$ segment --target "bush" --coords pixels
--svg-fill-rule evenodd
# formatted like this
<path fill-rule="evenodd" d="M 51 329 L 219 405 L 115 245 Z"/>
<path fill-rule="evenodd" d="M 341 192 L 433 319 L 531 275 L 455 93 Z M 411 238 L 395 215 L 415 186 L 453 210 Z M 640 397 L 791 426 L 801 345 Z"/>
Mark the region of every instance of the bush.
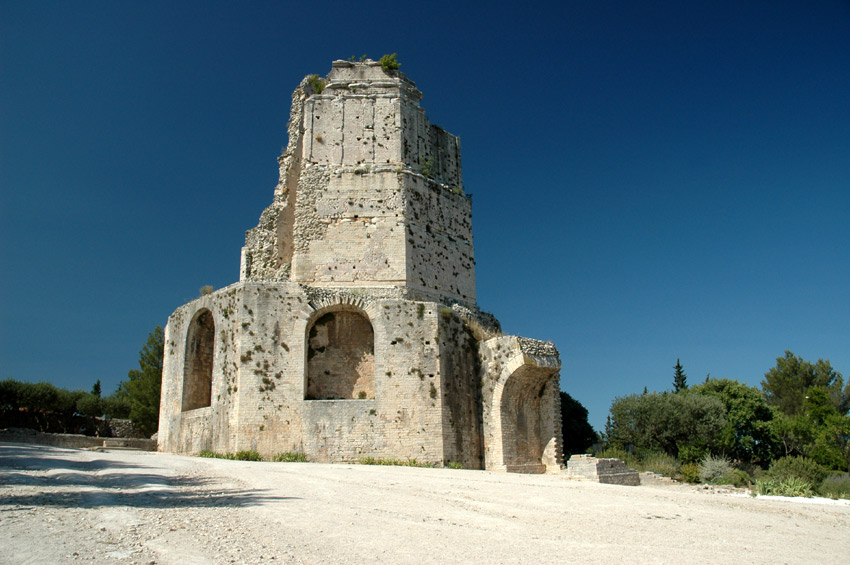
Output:
<path fill-rule="evenodd" d="M 358 462 L 362 465 L 396 466 L 423 467 L 429 468 L 434 467 L 434 463 L 423 462 L 419 462 L 415 459 L 407 459 L 403 460 L 399 459 L 381 458 L 376 458 L 368 456 L 364 456 L 359 458 Z"/>
<path fill-rule="evenodd" d="M 699 472 L 700 474 L 700 466 L 695 463 L 686 463 L 682 465 L 680 472 L 683 481 L 693 484 L 699 483 L 700 481 Z"/>
<path fill-rule="evenodd" d="M 850 499 L 850 474 L 846 473 L 829 474 L 823 481 L 818 490 L 819 494 L 823 496 L 835 499 Z"/>
<path fill-rule="evenodd" d="M 769 478 L 756 480 L 756 492 L 761 495 L 785 496 L 794 497 L 811 497 L 813 493 L 811 484 L 801 479 L 792 476 L 782 480 L 771 479 Z"/>
<path fill-rule="evenodd" d="M 732 468 L 731 472 L 721 477 L 716 484 L 731 485 L 739 488 L 748 487 L 752 484 L 752 479 L 746 471 L 740 469 Z"/>
<path fill-rule="evenodd" d="M 277 454 L 273 456 L 272 461 L 275 462 L 307 462 L 307 458 L 305 454 L 301 453 L 293 452 L 283 452 Z"/>
<path fill-rule="evenodd" d="M 775 481 L 781 482 L 789 478 L 797 478 L 811 485 L 820 485 L 827 475 L 827 470 L 822 467 L 815 461 L 799 456 L 787 456 L 776 460 L 772 463 L 767 473 L 767 477 Z"/>
<path fill-rule="evenodd" d="M 252 461 L 264 461 L 257 451 L 251 450 L 240 451 L 236 453 L 218 453 L 211 450 L 201 450 L 198 454 L 199 457 L 224 459 L 229 460 Z"/>
<path fill-rule="evenodd" d="M 612 445 L 619 446 L 633 445 L 638 448 L 663 452 L 676 456 L 680 450 L 690 446 L 692 451 L 701 447 L 711 448 L 716 442 L 725 423 L 725 406 L 717 398 L 695 394 L 646 393 L 616 398 L 611 405 L 609 422 L 606 426 L 606 434 Z"/>
<path fill-rule="evenodd" d="M 645 454 L 639 464 L 640 470 L 645 471 L 649 471 L 667 477 L 673 477 L 678 475 L 681 468 L 681 464 L 676 458 L 666 454 L 654 452 Z"/>
<path fill-rule="evenodd" d="M 699 466 L 699 477 L 702 482 L 710 484 L 724 484 L 719 482 L 721 478 L 731 474 L 733 470 L 731 463 L 725 456 L 715 456 L 708 454 L 702 461 Z"/>

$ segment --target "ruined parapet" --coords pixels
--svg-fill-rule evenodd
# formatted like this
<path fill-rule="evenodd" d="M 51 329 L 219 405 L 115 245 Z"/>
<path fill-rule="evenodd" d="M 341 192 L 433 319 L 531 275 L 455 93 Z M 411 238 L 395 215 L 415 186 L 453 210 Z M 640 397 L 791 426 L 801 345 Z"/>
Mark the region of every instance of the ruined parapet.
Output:
<path fill-rule="evenodd" d="M 305 78 L 293 94 L 288 146 L 279 160 L 280 176 L 272 205 L 262 213 L 258 227 L 248 231 L 241 264 L 241 280 L 292 280 L 308 286 L 332 288 L 387 286 L 401 287 L 408 298 L 475 305 L 475 289 L 470 200 L 463 192 L 459 138 L 430 123 L 419 103 L 423 95 L 403 73 L 385 70 L 376 62 L 336 61 L 325 80 L 315 76 Z"/>
<path fill-rule="evenodd" d="M 584 480 L 607 484 L 613 484 L 631 486 L 640 486 L 639 474 L 625 465 L 621 460 L 613 458 L 598 458 L 588 455 L 580 454 L 571 456 L 567 463 L 566 477 L 577 480 Z"/>
<path fill-rule="evenodd" d="M 486 469 L 533 473 L 556 472 L 563 469 L 563 445 L 560 416 L 559 393 L 559 370 L 561 365 L 557 350 L 552 343 L 513 336 L 501 336 L 479 343 L 481 385 Z"/>

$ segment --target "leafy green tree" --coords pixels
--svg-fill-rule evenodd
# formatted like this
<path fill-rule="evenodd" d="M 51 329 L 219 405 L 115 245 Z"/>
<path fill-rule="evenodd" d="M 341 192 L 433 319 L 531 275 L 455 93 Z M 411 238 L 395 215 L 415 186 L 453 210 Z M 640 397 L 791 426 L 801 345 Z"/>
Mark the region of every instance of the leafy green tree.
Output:
<path fill-rule="evenodd" d="M 162 328 L 158 326 L 149 334 L 146 344 L 140 352 L 139 369 L 129 370 L 128 375 L 128 380 L 120 384 L 118 398 L 124 397 L 129 405 L 129 417 L 143 432 L 149 435 L 155 433 L 158 427 L 164 345 L 164 337 Z"/>
<path fill-rule="evenodd" d="M 790 416 L 772 407 L 773 417 L 770 422 L 771 433 L 776 440 L 780 456 L 803 456 L 807 451 L 807 446 L 814 441 L 814 431 L 809 420 L 802 414 Z"/>
<path fill-rule="evenodd" d="M 94 383 L 91 393 L 91 394 L 97 397 L 98 398 L 100 398 L 102 394 L 101 387 L 101 383 L 99 379 Z"/>
<path fill-rule="evenodd" d="M 777 364 L 767 372 L 761 384 L 769 404 L 791 416 L 802 413 L 804 400 L 810 389 L 814 387 L 821 387 L 826 390 L 831 402 L 840 413 L 846 414 L 850 405 L 850 384 L 845 388 L 841 374 L 834 370 L 829 362 L 820 359 L 814 364 L 796 356 L 787 350 L 784 357 L 777 358 Z"/>
<path fill-rule="evenodd" d="M 0 410 L 5 411 L 16 411 L 20 408 L 23 383 L 12 379 L 7 379 L 0 382 Z"/>
<path fill-rule="evenodd" d="M 129 400 L 125 391 L 120 387 L 114 393 L 106 397 L 102 398 L 102 407 L 104 415 L 108 418 L 112 418 L 129 419 L 131 408 Z"/>
<path fill-rule="evenodd" d="M 83 416 L 92 417 L 99 417 L 103 415 L 101 398 L 93 394 L 83 393 L 80 394 L 75 403 L 76 411 Z"/>
<path fill-rule="evenodd" d="M 836 413 L 828 416 L 818 433 L 811 451 L 813 458 L 821 464 L 836 470 L 843 470 L 850 473 L 850 416 Z"/>
<path fill-rule="evenodd" d="M 678 393 L 688 388 L 687 382 L 687 377 L 683 370 L 682 366 L 679 359 L 677 357 L 677 362 L 674 368 L 674 392 Z"/>
<path fill-rule="evenodd" d="M 633 394 L 615 399 L 610 410 L 610 421 L 606 428 L 606 433 L 609 443 L 616 447 L 625 447 L 630 444 L 639 449 L 663 451 L 676 457 L 680 450 L 712 449 L 717 443 L 725 422 L 725 408 L 720 400 L 709 396 L 694 394 L 683 395 L 663 393 Z"/>
<path fill-rule="evenodd" d="M 596 434 L 588 420 L 588 411 L 581 403 L 571 397 L 568 393 L 561 391 L 560 397 L 564 455 L 584 453 L 596 440 Z"/>
<path fill-rule="evenodd" d="M 778 448 L 777 441 L 771 426 L 773 412 L 768 405 L 764 395 L 760 390 L 730 379 L 718 379 L 714 378 L 693 387 L 689 390 L 689 394 L 698 394 L 716 398 L 722 402 L 726 411 L 725 423 L 716 447 L 727 456 L 740 461 L 758 463 L 768 463 L 773 457 Z"/>

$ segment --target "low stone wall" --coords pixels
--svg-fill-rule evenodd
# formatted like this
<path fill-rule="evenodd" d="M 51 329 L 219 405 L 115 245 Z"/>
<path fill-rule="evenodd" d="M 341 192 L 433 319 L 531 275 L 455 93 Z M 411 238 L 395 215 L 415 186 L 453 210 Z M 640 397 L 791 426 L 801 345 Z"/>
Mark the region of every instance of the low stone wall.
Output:
<path fill-rule="evenodd" d="M 103 448 L 116 448 L 135 449 L 147 451 L 156 451 L 156 441 L 148 439 L 134 438 L 108 438 L 87 436 L 78 434 L 64 434 L 44 433 L 26 429 L 13 429 L 0 430 L 0 442 L 23 443 L 46 445 L 58 447 L 80 449 Z"/>
<path fill-rule="evenodd" d="M 579 480 L 587 480 L 601 483 L 634 486 L 640 485 L 640 478 L 637 472 L 627 467 L 621 460 L 612 458 L 603 458 L 599 459 L 588 455 L 572 455 L 567 464 L 567 476 L 572 479 Z"/>

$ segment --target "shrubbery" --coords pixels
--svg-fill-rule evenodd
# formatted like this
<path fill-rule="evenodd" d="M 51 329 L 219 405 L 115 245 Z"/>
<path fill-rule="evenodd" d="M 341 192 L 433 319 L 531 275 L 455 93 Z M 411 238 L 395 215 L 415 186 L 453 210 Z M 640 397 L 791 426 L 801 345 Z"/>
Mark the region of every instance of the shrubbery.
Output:
<path fill-rule="evenodd" d="M 823 481 L 818 489 L 819 494 L 825 497 L 836 499 L 841 498 L 846 499 L 850 499 L 850 474 L 846 473 L 828 475 Z"/>
<path fill-rule="evenodd" d="M 768 479 L 781 482 L 789 478 L 797 478 L 813 487 L 821 484 L 827 474 L 827 470 L 814 461 L 801 456 L 787 456 L 775 460 L 771 465 L 766 475 Z"/>
<path fill-rule="evenodd" d="M 813 494 L 812 486 L 807 482 L 796 477 L 791 476 L 782 480 L 778 480 L 769 478 L 759 479 L 756 482 L 756 492 L 761 495 L 783 496 L 796 497 L 811 497 Z"/>
<path fill-rule="evenodd" d="M 304 453 L 292 452 L 283 452 L 279 453 L 272 457 L 272 462 L 307 462 L 307 458 Z"/>
<path fill-rule="evenodd" d="M 245 450 L 234 453 L 219 453 L 209 450 L 203 450 L 198 453 L 198 457 L 225 459 L 229 460 L 250 461 L 264 461 L 257 451 L 251 450 Z"/>
<path fill-rule="evenodd" d="M 733 468 L 730 461 L 724 456 L 717 456 L 707 455 L 699 465 L 699 478 L 701 482 L 712 484 L 729 484 L 723 482 L 726 477 L 732 474 Z"/>
<path fill-rule="evenodd" d="M 694 484 L 700 482 L 700 466 L 695 463 L 686 463 L 682 465 L 680 473 L 682 480 L 686 482 Z"/>
<path fill-rule="evenodd" d="M 647 471 L 668 477 L 675 477 L 679 476 L 681 465 L 678 459 L 664 453 L 651 452 L 644 455 L 640 462 L 641 471 Z"/>

